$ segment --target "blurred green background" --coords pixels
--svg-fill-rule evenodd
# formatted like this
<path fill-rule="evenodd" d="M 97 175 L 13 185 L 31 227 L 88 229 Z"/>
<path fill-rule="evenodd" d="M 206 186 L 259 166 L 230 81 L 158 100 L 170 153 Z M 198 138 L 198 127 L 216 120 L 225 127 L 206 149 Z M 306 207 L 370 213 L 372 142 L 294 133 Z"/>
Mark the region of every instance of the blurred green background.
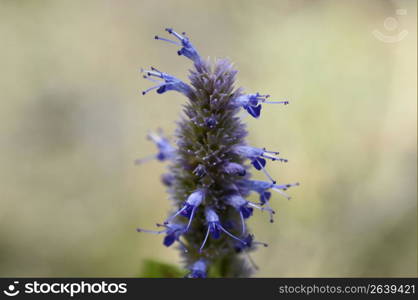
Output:
<path fill-rule="evenodd" d="M 253 256 L 261 269 L 255 276 L 417 276 L 417 32 L 416 1 L 160 1 L 32 1 L 0 0 L 0 93 L 1 97 L 0 158 L 0 276 L 139 276 L 144 260 L 151 258 L 167 263 L 179 264 L 177 250 L 162 246 L 161 237 L 136 233 L 135 227 L 151 228 L 164 219 L 170 206 L 166 192 L 159 179 L 166 166 L 155 162 L 135 167 L 134 159 L 155 153 L 154 145 L 144 139 L 148 130 L 160 128 L 171 134 L 185 99 L 177 93 L 140 95 L 140 91 L 150 86 L 139 74 L 140 67 L 154 66 L 185 79 L 191 61 L 176 55 L 176 47 L 153 39 L 168 26 L 187 32 L 203 56 L 231 58 L 239 72 L 239 84 L 249 92 L 269 93 L 276 99 L 290 99 L 290 106 L 266 106 L 260 120 L 247 117 L 251 144 L 280 151 L 289 164 L 269 164 L 269 171 L 281 182 L 300 181 L 302 185 L 290 191 L 292 201 L 275 196 L 271 205 L 279 211 L 276 223 L 270 224 L 266 215 L 258 214 L 249 222 L 258 240 L 268 242 L 271 247 L 259 249 Z M 374 29 L 394 39 L 407 29 L 408 35 L 396 43 L 385 43 L 373 34 Z M 396 9 L 404 9 L 406 14 L 398 15 Z"/>

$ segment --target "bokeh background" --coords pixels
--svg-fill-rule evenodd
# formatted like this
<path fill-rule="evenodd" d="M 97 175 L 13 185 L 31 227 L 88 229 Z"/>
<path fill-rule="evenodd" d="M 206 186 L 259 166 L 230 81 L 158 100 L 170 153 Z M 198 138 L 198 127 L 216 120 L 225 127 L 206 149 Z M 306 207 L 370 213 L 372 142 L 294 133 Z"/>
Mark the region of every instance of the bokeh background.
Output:
<path fill-rule="evenodd" d="M 278 150 L 290 160 L 288 164 L 269 164 L 269 171 L 282 182 L 301 181 L 301 186 L 290 191 L 293 199 L 289 201 L 276 196 L 271 203 L 279 213 L 275 224 L 270 224 L 266 215 L 258 214 L 249 221 L 259 240 L 270 243 L 270 247 L 259 249 L 253 256 L 260 268 L 257 277 L 301 276 L 417 276 L 417 1 L 225 1 L 221 0 L 201 1 L 30 1 L 0 0 L 0 96 L 0 276 L 140 276 L 146 258 L 177 265 L 179 260 L 177 250 L 162 246 L 160 236 L 135 233 L 135 227 L 151 228 L 166 217 L 170 204 L 159 178 L 166 167 L 156 161 L 136 167 L 133 160 L 156 152 L 154 145 L 145 139 L 147 130 L 161 128 L 168 134 L 172 133 L 185 99 L 176 93 L 142 96 L 140 91 L 150 86 L 139 74 L 139 68 L 152 65 L 185 79 L 191 61 L 177 56 L 175 46 L 153 40 L 167 25 L 186 32 L 204 56 L 231 58 L 239 71 L 239 84 L 249 92 L 269 93 L 277 99 L 290 99 L 291 105 L 265 107 L 261 120 L 247 117 L 251 144 Z M 373 34 L 374 29 L 395 40 L 406 30 L 408 34 L 396 43 L 385 43 Z M 397 9 L 404 9 L 405 14 L 397 14 Z"/>

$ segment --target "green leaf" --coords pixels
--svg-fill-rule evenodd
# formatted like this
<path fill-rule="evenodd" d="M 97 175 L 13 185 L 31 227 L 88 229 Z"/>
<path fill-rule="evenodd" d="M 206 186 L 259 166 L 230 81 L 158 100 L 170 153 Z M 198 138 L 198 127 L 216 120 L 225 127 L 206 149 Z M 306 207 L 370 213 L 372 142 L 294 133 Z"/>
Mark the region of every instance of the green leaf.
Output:
<path fill-rule="evenodd" d="M 181 278 L 185 276 L 186 275 L 185 271 L 182 270 L 176 266 L 170 264 L 164 263 L 150 259 L 148 259 L 143 262 L 142 271 L 140 275 L 140 277 L 151 278 Z"/>

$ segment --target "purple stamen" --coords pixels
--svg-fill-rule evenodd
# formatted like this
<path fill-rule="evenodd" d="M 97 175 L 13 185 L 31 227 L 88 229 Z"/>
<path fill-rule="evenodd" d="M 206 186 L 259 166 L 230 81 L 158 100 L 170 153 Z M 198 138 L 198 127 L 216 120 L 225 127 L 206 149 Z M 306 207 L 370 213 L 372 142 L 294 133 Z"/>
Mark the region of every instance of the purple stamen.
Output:
<path fill-rule="evenodd" d="M 160 40 L 168 42 L 178 46 L 182 46 L 181 44 L 177 42 L 166 38 L 160 37 L 156 35 L 155 38 L 156 40 Z"/>
<path fill-rule="evenodd" d="M 178 241 L 181 246 L 182 242 L 179 239 L 181 235 L 185 232 L 184 227 L 185 226 L 181 224 L 177 224 L 173 223 L 175 224 L 163 225 L 157 224 L 157 226 L 161 227 L 165 227 L 166 229 L 158 231 L 153 230 L 149 230 L 138 228 L 137 227 L 137 232 L 142 232 L 156 234 L 160 234 L 165 233 L 166 235 L 163 241 L 163 244 L 168 247 L 172 245 L 175 241 Z M 184 249 L 185 247 L 183 243 Z"/>
<path fill-rule="evenodd" d="M 187 217 L 188 213 L 184 214 L 183 212 L 188 212 L 191 208 L 190 218 L 189 216 L 189 221 L 185 230 L 186 231 L 188 231 L 194 216 L 197 208 L 201 203 L 205 196 L 204 190 L 199 189 L 189 195 L 182 208 L 178 210 L 175 214 L 169 217 L 164 223 L 164 224 L 168 224 L 169 222 L 180 214 Z"/>
<path fill-rule="evenodd" d="M 260 116 L 262 107 L 261 105 L 262 103 L 271 104 L 282 104 L 286 105 L 290 102 L 288 101 L 267 101 L 266 99 L 270 97 L 269 95 L 262 95 L 258 93 L 254 94 L 245 94 L 235 98 L 235 103 L 240 106 L 247 110 L 248 113 L 255 118 L 257 118 Z"/>
<path fill-rule="evenodd" d="M 252 207 L 256 208 L 262 211 L 267 211 L 269 213 L 270 217 L 270 222 L 273 223 L 274 221 L 273 214 L 274 216 L 275 212 L 272 208 L 268 206 L 266 207 L 262 207 L 255 204 L 251 202 L 248 202 L 248 205 Z"/>
<path fill-rule="evenodd" d="M 152 81 L 159 84 L 144 91 L 143 94 L 144 95 L 152 90 L 157 89 L 157 93 L 161 94 L 167 91 L 174 90 L 179 92 L 189 97 L 193 92 L 192 88 L 190 86 L 179 79 L 166 73 L 160 71 L 153 67 L 151 67 L 151 70 L 142 69 L 141 72 L 145 72 L 146 74 L 144 78 Z M 159 78 L 164 81 L 158 81 L 154 79 L 150 78 L 151 76 Z"/>
<path fill-rule="evenodd" d="M 192 44 L 189 39 L 185 34 L 184 31 L 182 35 L 170 28 L 166 28 L 165 30 L 179 40 L 179 42 L 171 40 L 171 39 L 164 38 L 156 35 L 155 39 L 164 41 L 181 47 L 178 51 L 178 55 L 183 55 L 188 58 L 192 60 L 194 63 L 199 64 L 201 61 L 200 56 L 197 51 Z"/>
<path fill-rule="evenodd" d="M 213 238 L 218 238 L 219 236 L 219 230 L 223 232 L 229 236 L 230 237 L 245 244 L 246 244 L 246 242 L 240 239 L 228 231 L 220 224 L 220 220 L 219 217 L 213 209 L 209 208 L 205 211 L 206 216 L 206 220 L 208 224 L 208 228 L 203 242 L 199 250 L 201 253 L 208 239 L 210 233 L 212 232 L 213 236 Z"/>

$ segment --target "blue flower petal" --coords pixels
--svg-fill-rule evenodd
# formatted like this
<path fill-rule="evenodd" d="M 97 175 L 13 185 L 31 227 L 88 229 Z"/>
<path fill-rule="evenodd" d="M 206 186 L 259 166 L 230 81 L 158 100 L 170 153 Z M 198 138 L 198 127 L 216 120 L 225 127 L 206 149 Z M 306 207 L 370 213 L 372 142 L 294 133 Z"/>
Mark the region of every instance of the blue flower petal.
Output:
<path fill-rule="evenodd" d="M 240 210 L 242 214 L 245 219 L 249 218 L 253 213 L 253 208 L 246 206 L 242 206 L 240 209 Z"/>
<path fill-rule="evenodd" d="M 251 162 L 252 165 L 258 170 L 260 170 L 264 168 L 266 164 L 266 160 L 262 158 L 256 157 L 258 158 L 254 158 Z"/>
<path fill-rule="evenodd" d="M 245 107 L 245 108 L 249 114 L 255 118 L 258 118 L 259 117 L 261 113 L 261 109 L 263 107 L 260 105 L 256 105 L 258 106 L 249 106 Z"/>
<path fill-rule="evenodd" d="M 163 244 L 167 247 L 171 246 L 175 241 L 176 239 L 176 237 L 174 233 L 170 233 L 172 234 L 167 234 L 164 239 Z"/>

